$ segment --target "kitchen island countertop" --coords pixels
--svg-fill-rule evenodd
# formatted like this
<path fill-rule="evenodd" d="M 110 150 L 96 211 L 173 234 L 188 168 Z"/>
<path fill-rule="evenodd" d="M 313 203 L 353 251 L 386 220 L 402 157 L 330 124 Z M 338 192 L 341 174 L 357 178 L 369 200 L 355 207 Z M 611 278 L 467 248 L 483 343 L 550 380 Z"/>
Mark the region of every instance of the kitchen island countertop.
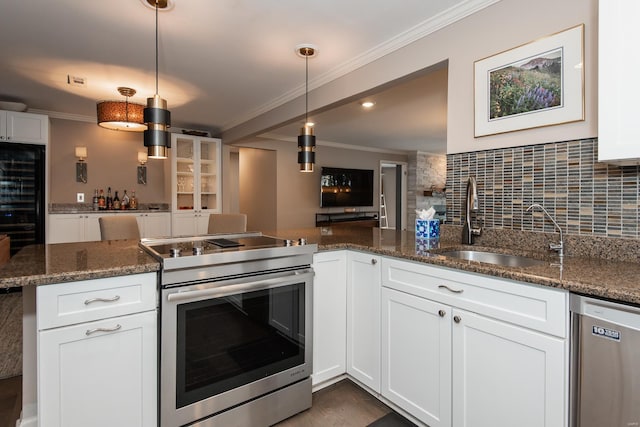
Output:
<path fill-rule="evenodd" d="M 599 258 L 582 254 L 578 256 L 565 256 L 561 264 L 554 252 L 505 249 L 500 247 L 475 245 L 471 246 L 461 245 L 457 229 L 440 239 L 437 244 L 430 246 L 428 242 L 416 242 L 414 233 L 387 229 L 364 229 L 336 227 L 330 228 L 317 228 L 280 231 L 275 233 L 280 237 L 292 239 L 303 237 L 310 243 L 317 243 L 320 250 L 348 249 L 366 251 L 381 255 L 419 262 L 523 282 L 564 289 L 577 293 L 633 304 L 640 305 L 640 263 Z M 438 252 L 463 249 L 499 252 L 536 258 L 547 262 L 541 265 L 526 267 L 508 267 L 441 256 Z M 527 247 L 544 247 L 538 242 L 524 242 Z M 637 250 L 637 242 L 632 242 L 633 250 Z"/>
<path fill-rule="evenodd" d="M 31 245 L 24 248 L 11 258 L 8 263 L 0 268 L 0 288 L 41 285 L 142 273 L 159 271 L 159 263 L 140 248 L 137 240 L 119 240 L 117 241 L 101 241 L 76 243 L 44 244 Z"/>
<path fill-rule="evenodd" d="M 563 289 L 578 293 L 640 305 L 640 262 L 625 262 L 589 256 L 568 256 L 560 263 L 558 257 L 542 251 L 519 251 L 494 247 L 470 246 L 463 247 L 458 240 L 445 236 L 437 243 L 416 241 L 414 234 L 410 232 L 375 228 L 347 227 L 319 228 L 267 232 L 263 234 L 291 239 L 306 238 L 308 243 L 316 243 L 320 251 L 346 249 L 366 251 L 371 253 L 518 281 Z M 0 288 L 40 285 L 157 271 L 161 268 L 157 261 L 140 248 L 137 241 L 124 240 L 118 241 L 70 243 L 28 246 L 15 255 L 0 271 Z M 526 267 L 507 267 L 441 256 L 437 253 L 447 249 L 468 249 L 494 251 L 537 258 L 546 262 L 541 265 Z"/>

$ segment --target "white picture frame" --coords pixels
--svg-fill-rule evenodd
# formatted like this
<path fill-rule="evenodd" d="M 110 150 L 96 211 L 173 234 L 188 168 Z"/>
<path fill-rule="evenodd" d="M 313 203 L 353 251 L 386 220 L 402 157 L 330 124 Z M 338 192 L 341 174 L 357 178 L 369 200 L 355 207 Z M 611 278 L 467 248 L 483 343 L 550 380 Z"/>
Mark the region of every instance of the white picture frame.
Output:
<path fill-rule="evenodd" d="M 539 127 L 584 120 L 584 23 L 576 26 L 480 60 L 474 62 L 474 137 L 479 137 Z"/>

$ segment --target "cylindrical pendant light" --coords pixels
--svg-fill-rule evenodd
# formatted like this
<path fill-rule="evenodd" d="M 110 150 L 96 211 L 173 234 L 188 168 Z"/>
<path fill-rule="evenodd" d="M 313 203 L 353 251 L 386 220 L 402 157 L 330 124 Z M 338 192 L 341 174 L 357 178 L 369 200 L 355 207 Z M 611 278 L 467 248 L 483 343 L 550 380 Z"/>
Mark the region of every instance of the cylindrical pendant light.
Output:
<path fill-rule="evenodd" d="M 148 158 L 167 158 L 170 145 L 170 135 L 167 130 L 171 125 L 171 120 L 170 113 L 167 108 L 167 101 L 161 98 L 158 93 L 158 16 L 159 0 L 155 0 L 155 53 L 156 91 L 154 96 L 147 99 L 147 106 L 144 110 L 144 121 L 148 127 L 144 132 L 144 145 L 148 148 Z"/>
<path fill-rule="evenodd" d="M 118 92 L 125 97 L 125 101 L 102 101 L 97 104 L 97 121 L 99 126 L 113 130 L 118 130 L 140 132 L 146 129 L 143 119 L 143 113 L 144 105 L 135 103 L 128 102 L 128 98 L 134 96 L 137 90 L 127 87 L 118 87 Z"/>
<path fill-rule="evenodd" d="M 315 161 L 315 136 L 313 130 L 313 124 L 309 122 L 308 117 L 308 59 L 315 56 L 317 52 L 317 48 L 313 45 L 305 44 L 296 47 L 296 51 L 298 55 L 305 58 L 305 122 L 298 137 L 298 162 L 301 172 L 313 172 L 313 168 Z"/>
<path fill-rule="evenodd" d="M 306 125 L 301 128 L 301 133 L 298 137 L 298 161 L 301 172 L 313 172 L 313 166 L 315 162 L 315 137 L 313 134 L 313 127 Z"/>

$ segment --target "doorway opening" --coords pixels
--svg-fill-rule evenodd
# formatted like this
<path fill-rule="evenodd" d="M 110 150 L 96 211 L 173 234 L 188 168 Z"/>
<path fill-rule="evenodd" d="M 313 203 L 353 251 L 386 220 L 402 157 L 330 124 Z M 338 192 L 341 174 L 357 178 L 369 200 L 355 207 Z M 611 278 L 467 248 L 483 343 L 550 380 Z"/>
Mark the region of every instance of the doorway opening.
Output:
<path fill-rule="evenodd" d="M 380 191 L 379 198 L 379 228 L 386 229 L 406 230 L 407 216 L 407 163 L 395 161 L 381 161 L 379 173 L 380 180 L 379 187 Z"/>

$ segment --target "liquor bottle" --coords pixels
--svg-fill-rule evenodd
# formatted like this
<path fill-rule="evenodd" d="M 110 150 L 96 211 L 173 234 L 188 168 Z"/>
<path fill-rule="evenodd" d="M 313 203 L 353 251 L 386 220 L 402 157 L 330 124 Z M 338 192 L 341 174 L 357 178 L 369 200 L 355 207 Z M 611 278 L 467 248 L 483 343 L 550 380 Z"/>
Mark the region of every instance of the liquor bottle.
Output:
<path fill-rule="evenodd" d="M 137 199 L 135 195 L 135 190 L 132 190 L 132 195 L 129 202 L 129 209 L 137 209 L 138 207 L 138 203 Z"/>
<path fill-rule="evenodd" d="M 113 208 L 113 199 L 111 195 L 111 189 L 109 186 L 108 189 L 106 200 L 106 209 L 108 210 L 112 210 Z"/>
<path fill-rule="evenodd" d="M 96 189 L 95 188 L 94 193 L 92 200 L 92 207 L 94 211 L 100 210 L 99 209 L 99 200 L 98 189 Z"/>
<path fill-rule="evenodd" d="M 98 209 L 101 210 L 105 210 L 106 208 L 106 200 L 105 198 L 103 189 L 100 189 L 100 191 L 98 199 Z"/>
<path fill-rule="evenodd" d="M 127 192 L 126 188 L 124 191 L 124 194 L 121 201 L 121 209 L 124 210 L 128 209 L 130 204 L 130 199 L 127 193 Z"/>
<path fill-rule="evenodd" d="M 116 210 L 120 210 L 121 208 L 121 204 L 120 200 L 118 196 L 118 192 L 116 189 L 115 194 L 115 196 L 113 200 L 113 209 Z"/>

